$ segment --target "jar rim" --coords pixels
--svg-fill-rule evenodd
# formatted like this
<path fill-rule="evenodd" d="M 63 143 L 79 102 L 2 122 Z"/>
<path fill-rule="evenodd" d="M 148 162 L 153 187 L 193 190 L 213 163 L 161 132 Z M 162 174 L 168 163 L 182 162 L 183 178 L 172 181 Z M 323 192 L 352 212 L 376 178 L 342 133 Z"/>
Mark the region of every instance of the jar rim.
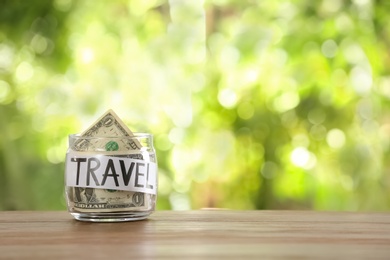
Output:
<path fill-rule="evenodd" d="M 142 132 L 133 132 L 133 136 L 82 136 L 81 133 L 70 134 L 68 135 L 69 139 L 124 139 L 143 138 L 151 138 L 154 136 L 150 133 Z"/>

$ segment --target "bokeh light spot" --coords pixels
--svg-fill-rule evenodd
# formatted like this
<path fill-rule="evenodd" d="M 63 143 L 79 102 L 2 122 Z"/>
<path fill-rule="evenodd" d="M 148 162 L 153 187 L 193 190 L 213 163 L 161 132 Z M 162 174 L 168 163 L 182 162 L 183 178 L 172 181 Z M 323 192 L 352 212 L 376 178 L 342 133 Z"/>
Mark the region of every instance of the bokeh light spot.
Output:
<path fill-rule="evenodd" d="M 239 117 L 245 120 L 252 118 L 254 114 L 254 107 L 252 103 L 248 102 L 244 102 L 239 104 L 237 109 L 237 113 Z"/>
<path fill-rule="evenodd" d="M 338 48 L 338 47 L 335 41 L 331 39 L 329 39 L 324 42 L 321 47 L 321 50 L 324 56 L 328 58 L 332 58 L 336 56 Z"/>
<path fill-rule="evenodd" d="M 169 133 L 168 137 L 171 142 L 175 144 L 181 144 L 185 136 L 185 132 L 183 128 L 172 128 Z"/>
<path fill-rule="evenodd" d="M 335 21 L 335 25 L 338 30 L 338 31 L 346 33 L 351 30 L 352 30 L 354 26 L 353 22 L 349 16 L 345 13 L 342 13 L 337 17 Z"/>
<path fill-rule="evenodd" d="M 39 54 L 41 54 L 45 52 L 48 47 L 48 40 L 44 37 L 39 34 L 37 34 L 32 38 L 31 42 L 31 46 L 34 51 Z"/>
<path fill-rule="evenodd" d="M 338 12 L 341 7 L 342 7 L 343 1 L 341 0 L 324 0 L 326 1 L 322 1 L 321 10 L 325 13 L 334 13 Z"/>
<path fill-rule="evenodd" d="M 224 89 L 220 91 L 218 95 L 218 100 L 220 104 L 226 108 L 231 108 L 235 106 L 237 102 L 237 95 L 234 90 L 228 89 Z"/>
<path fill-rule="evenodd" d="M 274 100 L 273 105 L 276 110 L 281 113 L 289 110 L 294 108 L 299 105 L 300 99 L 298 93 L 294 91 L 288 91 L 283 93 Z"/>
<path fill-rule="evenodd" d="M 386 76 L 388 77 L 381 77 L 379 83 L 379 89 L 380 93 L 388 99 L 390 99 L 390 77 Z"/>
<path fill-rule="evenodd" d="M 240 53 L 238 49 L 232 46 L 227 46 L 223 48 L 220 55 L 220 62 L 222 67 L 226 67 L 228 68 L 232 67 L 239 61 L 240 57 Z"/>
<path fill-rule="evenodd" d="M 16 70 L 15 75 L 17 81 L 22 82 L 28 81 L 34 74 L 34 69 L 31 65 L 31 64 L 25 61 L 20 64 L 19 65 Z"/>
<path fill-rule="evenodd" d="M 317 108 L 318 109 L 313 109 L 309 111 L 308 116 L 308 120 L 311 122 L 309 123 L 316 124 L 314 125 L 320 124 L 324 122 L 326 118 L 326 115 L 323 109 Z"/>
<path fill-rule="evenodd" d="M 169 199 L 172 206 L 172 210 L 190 210 L 191 208 L 189 197 L 184 193 L 174 192 L 170 194 Z"/>
<path fill-rule="evenodd" d="M 333 148 L 338 149 L 344 146 L 346 139 L 344 132 L 342 130 L 338 129 L 334 128 L 336 129 L 331 129 L 327 134 L 326 140 L 329 146 Z"/>
<path fill-rule="evenodd" d="M 86 64 L 90 63 L 94 60 L 95 56 L 94 51 L 90 48 L 86 48 L 82 50 L 81 57 L 82 62 Z"/>
<path fill-rule="evenodd" d="M 10 87 L 8 83 L 8 82 L 0 80 L 0 103 L 6 103 L 8 96 L 10 92 Z"/>
<path fill-rule="evenodd" d="M 57 10 L 65 12 L 70 10 L 70 9 L 72 5 L 72 0 L 55 0 L 53 3 L 54 6 Z"/>
<path fill-rule="evenodd" d="M 350 73 L 350 80 L 353 87 L 358 94 L 365 94 L 369 92 L 370 92 L 372 83 L 373 81 L 371 74 L 365 69 L 359 66 L 355 66 Z"/>
<path fill-rule="evenodd" d="M 7 44 L 1 43 L 0 46 L 0 70 L 8 70 L 10 66 L 11 66 L 13 62 L 14 54 L 13 49 L 9 46 Z"/>
<path fill-rule="evenodd" d="M 309 169 L 313 168 L 316 164 L 316 157 L 309 151 L 304 147 L 296 147 L 292 152 L 290 158 L 292 163 L 300 168 Z"/>

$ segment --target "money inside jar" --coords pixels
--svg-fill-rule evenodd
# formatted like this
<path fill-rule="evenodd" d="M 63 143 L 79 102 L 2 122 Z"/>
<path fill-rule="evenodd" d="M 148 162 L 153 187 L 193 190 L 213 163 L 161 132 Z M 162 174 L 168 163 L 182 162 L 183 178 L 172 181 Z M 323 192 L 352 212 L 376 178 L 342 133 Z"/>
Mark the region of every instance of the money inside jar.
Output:
<path fill-rule="evenodd" d="M 145 218 L 154 211 L 155 207 L 157 190 L 157 162 L 151 133 L 133 133 L 112 110 L 109 110 L 80 135 L 69 135 L 69 148 L 67 154 L 65 175 L 67 203 L 69 212 L 78 220 L 93 221 L 124 221 L 141 219 Z"/>

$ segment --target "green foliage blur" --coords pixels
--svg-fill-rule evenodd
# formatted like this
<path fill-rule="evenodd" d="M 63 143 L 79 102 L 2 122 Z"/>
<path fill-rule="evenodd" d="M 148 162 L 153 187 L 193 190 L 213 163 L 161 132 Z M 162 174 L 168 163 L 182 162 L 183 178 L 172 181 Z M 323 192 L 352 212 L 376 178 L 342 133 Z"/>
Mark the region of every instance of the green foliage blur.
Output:
<path fill-rule="evenodd" d="M 328 0 L 318 1 L 302 0 L 252 1 L 230 0 L 116 0 L 112 1 L 62 0 L 0 0 L 0 210 L 65 210 L 64 189 L 64 160 L 67 148 L 67 135 L 82 131 L 109 108 L 113 109 L 134 132 L 148 131 L 154 134 L 159 166 L 159 187 L 158 208 L 179 210 L 204 208 L 263 209 L 365 210 L 382 211 L 390 208 L 390 2 L 383 0 Z"/>

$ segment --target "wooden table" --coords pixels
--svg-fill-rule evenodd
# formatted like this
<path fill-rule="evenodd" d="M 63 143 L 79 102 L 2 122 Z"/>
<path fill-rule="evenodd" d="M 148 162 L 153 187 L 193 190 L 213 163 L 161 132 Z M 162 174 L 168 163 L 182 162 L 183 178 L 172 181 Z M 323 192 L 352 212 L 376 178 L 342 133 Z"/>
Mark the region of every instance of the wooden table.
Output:
<path fill-rule="evenodd" d="M 66 212 L 0 212 L 0 259 L 81 259 L 127 259 L 131 258 L 142 259 L 158 258 L 171 259 L 326 259 L 390 259 L 390 213 L 355 213 L 299 211 L 243 211 L 202 210 L 198 211 L 157 211 L 147 220 L 135 222 L 111 223 L 89 223 L 76 221 Z"/>

